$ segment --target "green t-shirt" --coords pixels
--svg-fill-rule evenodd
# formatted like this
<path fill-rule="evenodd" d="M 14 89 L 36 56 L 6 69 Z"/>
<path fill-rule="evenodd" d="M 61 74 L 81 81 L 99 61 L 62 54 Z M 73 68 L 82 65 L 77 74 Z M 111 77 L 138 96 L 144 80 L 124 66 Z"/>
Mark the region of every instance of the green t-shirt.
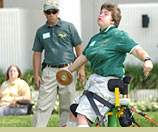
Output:
<path fill-rule="evenodd" d="M 129 52 L 137 45 L 138 45 L 134 40 L 129 37 L 127 33 L 118 29 L 113 25 L 114 26 L 109 27 L 105 29 L 99 33 L 93 36 L 84 50 L 83 53 L 87 58 L 90 62 L 92 70 L 95 73 L 102 76 L 113 76 L 121 78 L 124 76 L 124 63 L 127 53 L 131 53 Z"/>
<path fill-rule="evenodd" d="M 59 65 L 63 64 L 72 63 L 76 58 L 75 53 L 74 55 L 74 50 L 73 48 L 82 43 L 81 39 L 75 27 L 72 23 L 67 22 L 60 19 L 59 18 L 59 22 L 56 25 L 52 27 L 47 23 L 41 27 L 37 30 L 34 42 L 33 51 L 42 52 L 44 49 L 44 62 L 50 65 Z"/>

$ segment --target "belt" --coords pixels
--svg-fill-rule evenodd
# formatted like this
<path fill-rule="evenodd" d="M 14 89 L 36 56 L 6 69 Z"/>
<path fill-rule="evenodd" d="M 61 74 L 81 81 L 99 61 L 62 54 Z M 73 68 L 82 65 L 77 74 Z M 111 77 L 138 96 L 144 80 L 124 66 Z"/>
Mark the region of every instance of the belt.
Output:
<path fill-rule="evenodd" d="M 54 66 L 47 64 L 46 65 L 47 67 L 58 68 L 63 68 L 69 65 L 70 64 L 65 64 Z"/>

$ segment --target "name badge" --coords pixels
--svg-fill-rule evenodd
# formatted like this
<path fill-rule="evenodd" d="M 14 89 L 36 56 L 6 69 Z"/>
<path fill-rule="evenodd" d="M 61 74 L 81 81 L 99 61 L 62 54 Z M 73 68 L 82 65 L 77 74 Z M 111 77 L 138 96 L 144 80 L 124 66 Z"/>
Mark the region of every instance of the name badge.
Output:
<path fill-rule="evenodd" d="M 5 89 L 8 85 L 8 83 L 4 83 L 3 86 Z"/>
<path fill-rule="evenodd" d="M 94 45 L 96 42 L 97 41 L 93 41 L 89 46 L 90 48 L 90 46 L 94 46 Z"/>
<path fill-rule="evenodd" d="M 51 38 L 50 37 L 50 32 L 46 33 L 43 34 L 43 39 Z"/>

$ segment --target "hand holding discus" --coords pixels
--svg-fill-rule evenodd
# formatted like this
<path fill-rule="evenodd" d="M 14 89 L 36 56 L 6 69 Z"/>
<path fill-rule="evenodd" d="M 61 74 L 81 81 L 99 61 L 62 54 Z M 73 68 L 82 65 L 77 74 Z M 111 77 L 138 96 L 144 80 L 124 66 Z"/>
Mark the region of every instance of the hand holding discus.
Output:
<path fill-rule="evenodd" d="M 59 70 L 56 75 L 56 78 L 59 83 L 63 85 L 67 85 L 71 84 L 71 83 L 73 79 L 72 73 L 66 68 L 62 68 L 64 69 Z"/>

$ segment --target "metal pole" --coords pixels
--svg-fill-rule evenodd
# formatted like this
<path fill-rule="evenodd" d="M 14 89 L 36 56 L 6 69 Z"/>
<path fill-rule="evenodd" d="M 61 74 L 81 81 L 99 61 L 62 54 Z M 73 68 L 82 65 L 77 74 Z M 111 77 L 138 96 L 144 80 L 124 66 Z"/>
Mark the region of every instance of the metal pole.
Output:
<path fill-rule="evenodd" d="M 119 127 L 119 123 L 117 115 L 118 109 L 117 111 L 117 107 L 113 108 L 112 109 L 110 112 L 112 112 L 112 115 L 109 115 L 108 118 L 108 127 Z"/>

